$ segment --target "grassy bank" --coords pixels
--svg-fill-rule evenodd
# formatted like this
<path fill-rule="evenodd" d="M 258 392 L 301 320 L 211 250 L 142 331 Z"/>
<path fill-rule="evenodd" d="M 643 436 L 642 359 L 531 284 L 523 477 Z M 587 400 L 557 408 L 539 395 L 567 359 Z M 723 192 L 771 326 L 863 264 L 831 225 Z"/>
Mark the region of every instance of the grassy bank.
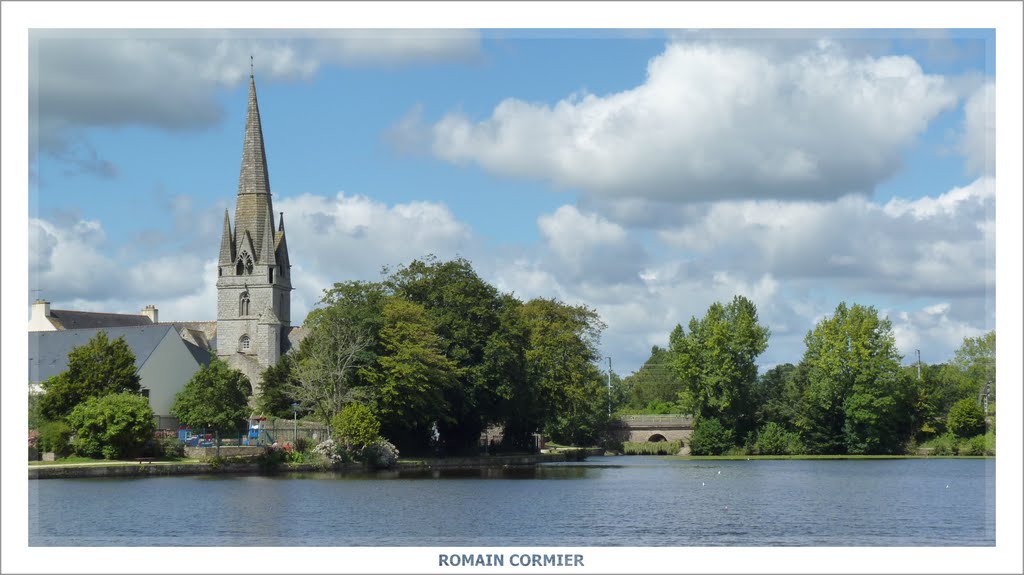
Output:
<path fill-rule="evenodd" d="M 943 456 L 921 455 L 724 455 L 722 456 L 665 456 L 666 459 L 675 460 L 690 460 L 733 461 L 754 460 L 884 460 L 907 459 L 994 459 L 994 456 Z"/>

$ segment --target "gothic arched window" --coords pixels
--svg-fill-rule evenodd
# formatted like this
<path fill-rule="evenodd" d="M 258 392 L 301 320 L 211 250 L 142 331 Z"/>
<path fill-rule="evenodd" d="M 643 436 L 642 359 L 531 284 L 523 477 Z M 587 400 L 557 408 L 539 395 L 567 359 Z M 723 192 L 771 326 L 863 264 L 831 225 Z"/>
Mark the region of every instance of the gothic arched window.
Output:
<path fill-rule="evenodd" d="M 243 335 L 240 339 L 240 351 L 244 352 L 248 352 L 250 345 L 250 339 L 247 335 Z"/>
<path fill-rule="evenodd" d="M 244 316 L 249 315 L 250 300 L 248 291 L 244 291 L 240 296 L 239 305 L 239 315 Z"/>
<path fill-rule="evenodd" d="M 242 275 L 243 272 L 251 276 L 253 269 L 253 262 L 251 256 L 244 250 L 238 257 L 236 264 L 236 275 Z"/>

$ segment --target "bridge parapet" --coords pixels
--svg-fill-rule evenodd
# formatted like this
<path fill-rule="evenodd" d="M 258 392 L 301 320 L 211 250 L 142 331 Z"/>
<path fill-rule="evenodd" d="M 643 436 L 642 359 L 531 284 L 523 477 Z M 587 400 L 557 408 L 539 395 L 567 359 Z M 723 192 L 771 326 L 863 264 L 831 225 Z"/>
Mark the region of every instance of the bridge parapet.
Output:
<path fill-rule="evenodd" d="M 659 414 L 657 415 L 622 415 L 617 421 L 613 423 L 613 427 L 634 429 L 643 428 L 673 428 L 692 429 L 693 425 L 693 417 L 689 415 L 679 414 Z"/>

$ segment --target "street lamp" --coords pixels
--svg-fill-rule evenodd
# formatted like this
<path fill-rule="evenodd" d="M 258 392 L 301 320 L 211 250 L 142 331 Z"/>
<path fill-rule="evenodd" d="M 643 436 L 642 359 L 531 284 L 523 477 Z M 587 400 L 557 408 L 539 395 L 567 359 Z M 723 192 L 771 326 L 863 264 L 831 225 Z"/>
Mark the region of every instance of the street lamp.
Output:
<path fill-rule="evenodd" d="M 290 404 L 293 410 L 293 446 L 297 441 L 297 411 L 300 405 L 298 402 Z"/>

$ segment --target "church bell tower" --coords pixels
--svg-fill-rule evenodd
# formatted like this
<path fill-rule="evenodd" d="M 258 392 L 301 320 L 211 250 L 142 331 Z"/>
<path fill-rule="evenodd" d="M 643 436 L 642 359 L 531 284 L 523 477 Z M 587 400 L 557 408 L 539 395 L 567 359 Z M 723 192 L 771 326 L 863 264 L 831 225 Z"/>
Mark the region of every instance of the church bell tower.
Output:
<path fill-rule="evenodd" d="M 260 390 L 262 370 L 279 362 L 290 325 L 290 310 L 291 274 L 282 212 L 275 230 L 267 164 L 253 73 L 250 73 L 247 116 L 233 228 L 226 209 L 219 255 L 217 285 L 218 300 L 217 315 L 217 356 L 249 377 L 255 396 Z"/>

